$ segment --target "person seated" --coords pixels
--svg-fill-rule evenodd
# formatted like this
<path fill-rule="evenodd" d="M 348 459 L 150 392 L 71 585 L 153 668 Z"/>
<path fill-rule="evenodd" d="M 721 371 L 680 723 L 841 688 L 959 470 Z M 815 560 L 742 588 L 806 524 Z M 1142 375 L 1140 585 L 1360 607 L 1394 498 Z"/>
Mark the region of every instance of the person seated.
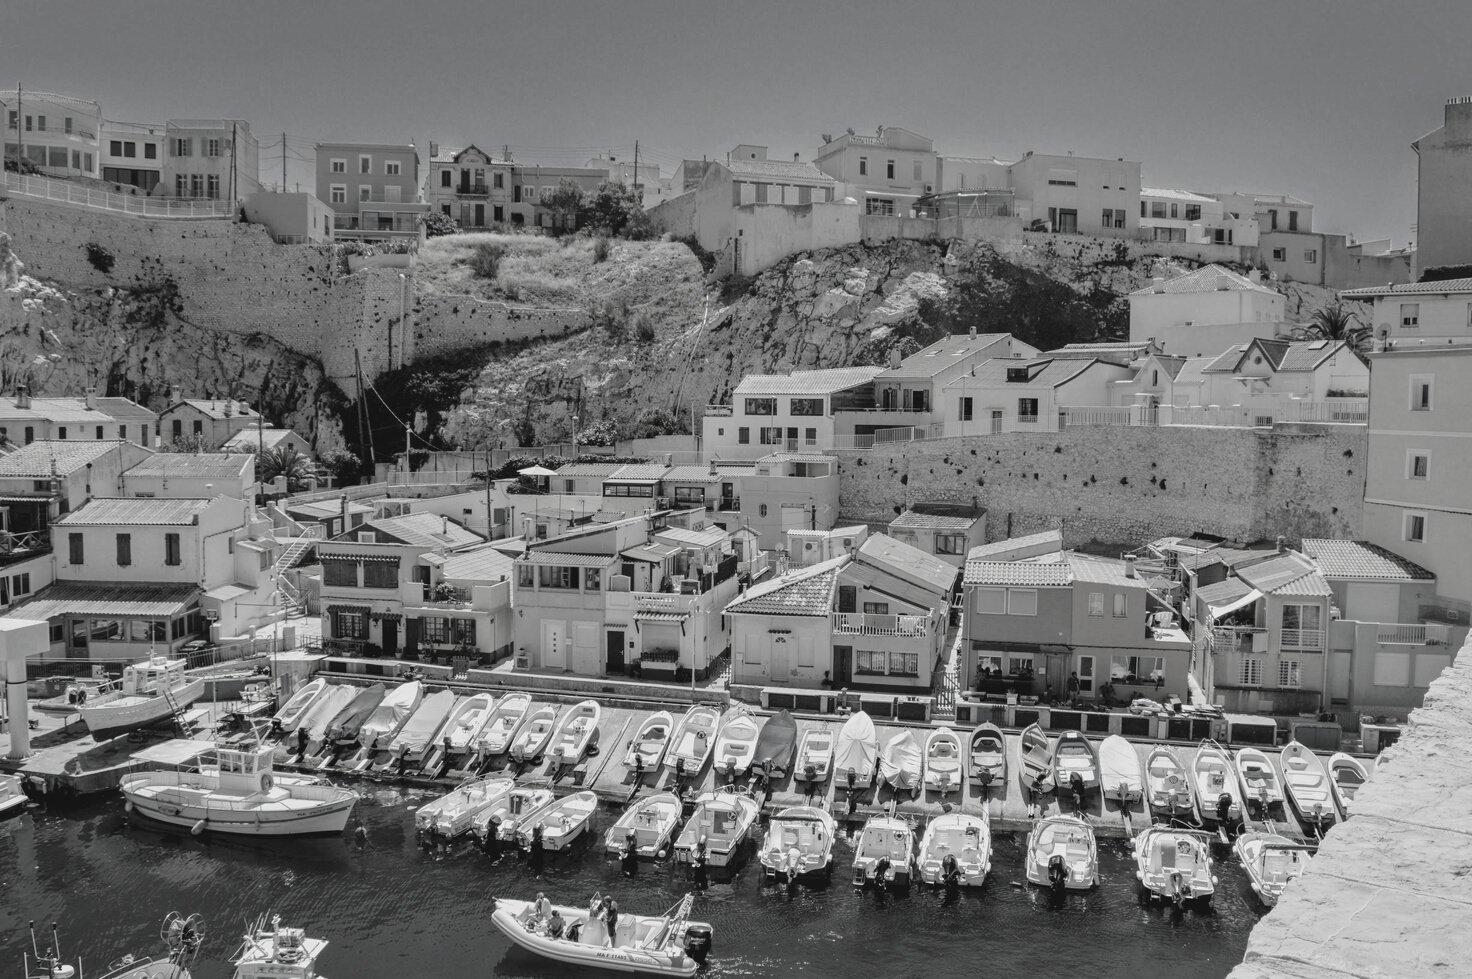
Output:
<path fill-rule="evenodd" d="M 556 940 L 562 938 L 566 924 L 556 909 L 553 909 L 546 923 L 546 934 L 548 938 Z"/>

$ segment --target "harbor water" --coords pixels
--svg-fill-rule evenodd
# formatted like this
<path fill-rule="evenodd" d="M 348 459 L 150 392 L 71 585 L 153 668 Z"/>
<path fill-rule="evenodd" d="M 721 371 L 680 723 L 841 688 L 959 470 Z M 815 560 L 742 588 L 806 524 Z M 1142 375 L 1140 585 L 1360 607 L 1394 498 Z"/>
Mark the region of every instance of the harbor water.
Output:
<path fill-rule="evenodd" d="M 540 879 L 513 853 L 493 862 L 469 842 L 427 851 L 414 838 L 413 811 L 436 794 L 362 783 L 358 813 L 368 836 L 271 841 L 200 837 L 130 820 L 117 796 L 54 812 L 39 807 L 0 823 L 0 968 L 19 971 L 28 921 L 59 923 L 64 954 L 94 977 L 123 954 L 159 954 L 158 927 L 168 910 L 203 914 L 209 931 L 193 974 L 198 979 L 229 979 L 227 957 L 237 946 L 246 921 L 267 910 L 331 943 L 318 968 L 329 979 L 400 979 L 438 976 L 575 977 L 589 972 L 536 959 L 513 946 L 488 924 L 491 896 L 526 897 L 541 889 L 556 903 L 583 905 L 595 891 L 614 894 L 624 912 L 663 912 L 690 888 L 686 870 L 662 860 L 628 880 L 601 850 L 602 833 L 618 815 L 605 806 L 590 833 L 567 854 L 549 855 Z M 1024 835 L 999 834 L 994 841 L 992 875 L 980 891 L 966 891 L 953 902 L 923 886 L 883 898 L 855 891 L 848 881 L 853 845 L 839 841 L 831 883 L 788 888 L 764 883 L 750 845 L 746 861 L 697 897 L 693 917 L 714 925 L 714 950 L 705 976 L 727 976 L 1026 976 L 1032 979 L 1135 979 L 1142 975 L 1169 975 L 1176 979 L 1220 979 L 1241 959 L 1251 926 L 1262 913 L 1233 858 L 1220 860 L 1218 894 L 1210 909 L 1180 912 L 1139 901 L 1126 841 L 1100 840 L 1102 884 L 1094 891 L 1055 898 L 1023 881 Z"/>

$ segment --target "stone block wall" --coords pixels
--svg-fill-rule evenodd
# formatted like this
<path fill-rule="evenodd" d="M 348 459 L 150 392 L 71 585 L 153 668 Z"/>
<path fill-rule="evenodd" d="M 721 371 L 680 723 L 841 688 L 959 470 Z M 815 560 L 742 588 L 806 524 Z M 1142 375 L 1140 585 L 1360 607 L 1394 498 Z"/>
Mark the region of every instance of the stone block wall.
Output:
<path fill-rule="evenodd" d="M 414 305 L 408 351 L 412 356 L 427 357 L 470 346 L 553 338 L 586 327 L 588 319 L 588 311 L 577 307 L 539 308 L 516 306 L 464 296 L 427 295 L 418 297 Z"/>

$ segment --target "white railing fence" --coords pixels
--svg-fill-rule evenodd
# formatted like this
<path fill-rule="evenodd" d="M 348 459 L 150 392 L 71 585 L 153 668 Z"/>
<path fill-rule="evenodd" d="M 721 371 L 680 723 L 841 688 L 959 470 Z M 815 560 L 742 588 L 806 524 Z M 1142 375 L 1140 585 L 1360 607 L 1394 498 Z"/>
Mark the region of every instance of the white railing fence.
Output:
<path fill-rule="evenodd" d="M 192 218 L 233 218 L 236 206 L 230 201 L 151 197 L 116 194 L 86 186 L 39 176 L 4 172 L 4 187 L 6 191 L 40 199 L 145 217 L 185 219 Z"/>

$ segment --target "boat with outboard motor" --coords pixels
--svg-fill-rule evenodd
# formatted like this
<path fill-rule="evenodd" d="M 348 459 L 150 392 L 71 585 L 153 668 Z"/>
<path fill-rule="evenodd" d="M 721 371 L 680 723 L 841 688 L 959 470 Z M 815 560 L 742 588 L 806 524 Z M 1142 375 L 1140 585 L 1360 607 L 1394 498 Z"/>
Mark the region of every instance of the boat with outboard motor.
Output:
<path fill-rule="evenodd" d="M 518 839 L 523 846 L 529 847 L 539 828 L 542 834 L 542 846 L 544 850 L 559 851 L 569 848 L 586 830 L 597 810 L 599 800 L 595 792 L 585 790 L 564 797 L 545 807 L 523 821 L 518 831 Z"/>
<path fill-rule="evenodd" d="M 426 753 L 423 767 L 427 773 L 437 774 L 450 765 L 451 760 L 467 750 L 470 742 L 480 731 L 489 718 L 495 703 L 494 695 L 486 693 L 479 693 L 461 699 L 457 702 L 440 730 L 435 742 Z"/>
<path fill-rule="evenodd" d="M 520 786 L 511 790 L 497 803 L 480 811 L 472 820 L 472 832 L 483 842 L 493 830 L 498 840 L 507 841 L 515 839 L 520 826 L 557 800 L 555 794 L 550 788 L 542 786 Z"/>
<path fill-rule="evenodd" d="M 970 771 L 973 781 L 985 787 L 995 784 L 999 785 L 1004 782 L 1006 771 L 1006 742 L 1002 730 L 995 724 L 986 721 L 974 729 L 970 737 Z"/>
<path fill-rule="evenodd" d="M 532 709 L 532 699 L 528 693 L 512 693 L 501 698 L 479 734 L 472 743 L 474 753 L 483 758 L 490 758 L 508 751 Z"/>
<path fill-rule="evenodd" d="M 794 766 L 794 780 L 811 786 L 809 791 L 827 781 L 831 772 L 834 754 L 835 734 L 829 728 L 811 728 L 801 737 Z"/>
<path fill-rule="evenodd" d="M 663 763 L 679 777 L 692 776 L 701 771 L 713 750 L 721 714 L 715 707 L 698 704 L 689 708 L 678 724 Z"/>
<path fill-rule="evenodd" d="M 1209 902 L 1213 897 L 1218 880 L 1213 872 L 1210 850 L 1214 835 L 1200 830 L 1157 825 L 1144 828 L 1132 841 L 1136 869 L 1135 874 L 1148 899 L 1158 898 L 1178 906 L 1188 901 Z"/>
<path fill-rule="evenodd" d="M 1228 754 L 1217 742 L 1208 739 L 1201 742 L 1192 766 L 1193 783 L 1202 821 L 1224 830 L 1223 822 L 1235 824 L 1243 819 L 1241 790 Z"/>
<path fill-rule="evenodd" d="M 1146 794 L 1147 803 L 1152 811 L 1169 819 L 1189 820 L 1194 818 L 1196 810 L 1190 775 L 1173 748 L 1158 744 L 1147 755 L 1145 770 Z"/>
<path fill-rule="evenodd" d="M 330 685 L 325 678 L 319 677 L 310 681 L 294 693 L 278 710 L 272 719 L 273 729 L 286 733 L 292 733 L 304 718 L 309 710 L 326 691 Z"/>
<path fill-rule="evenodd" d="M 1339 811 L 1332 792 L 1332 784 L 1317 756 L 1303 744 L 1293 740 L 1282 748 L 1279 759 L 1282 770 L 1282 781 L 1286 797 L 1301 818 L 1307 823 L 1315 827 L 1320 834 L 1338 820 Z"/>
<path fill-rule="evenodd" d="M 1355 795 L 1368 779 L 1368 770 L 1361 761 L 1344 752 L 1336 752 L 1329 758 L 1328 767 L 1333 796 L 1343 818 L 1348 818 Z"/>
<path fill-rule="evenodd" d="M 961 741 L 957 733 L 947 727 L 940 727 L 930 732 L 926 739 L 924 751 L 922 783 L 927 790 L 938 792 L 943 796 L 952 791 L 959 791 L 962 785 Z"/>
<path fill-rule="evenodd" d="M 759 849 L 758 858 L 766 878 L 775 880 L 779 877 L 790 882 L 803 875 L 831 873 L 833 848 L 836 836 L 836 821 L 827 811 L 816 807 L 800 806 L 784 809 L 770 817 L 767 831 Z"/>
<path fill-rule="evenodd" d="M 1054 779 L 1050 741 L 1039 725 L 1035 722 L 1022 729 L 1019 737 L 1020 741 L 1019 750 L 1021 762 L 1020 779 L 1023 790 L 1042 793 L 1051 792 L 1054 787 Z"/>
<path fill-rule="evenodd" d="M 1026 875 L 1029 882 L 1058 891 L 1067 890 L 1090 890 L 1100 882 L 1096 840 L 1092 827 L 1084 820 L 1074 815 L 1058 815 L 1043 818 L 1036 823 L 1029 836 L 1027 847 Z"/>
<path fill-rule="evenodd" d="M 1089 792 L 1098 788 L 1100 784 L 1100 766 L 1093 744 L 1080 731 L 1064 730 L 1054 743 L 1050 762 L 1055 786 L 1060 793 L 1066 790 Z"/>
<path fill-rule="evenodd" d="M 170 659 L 163 655 L 151 655 L 148 659 L 126 666 L 119 684 L 89 696 L 77 711 L 95 740 L 99 742 L 174 718 L 204 695 L 206 684 L 203 678 L 189 676 L 185 659 Z"/>
<path fill-rule="evenodd" d="M 514 944 L 538 956 L 587 969 L 604 970 L 662 976 L 692 977 L 705 963 L 712 947 L 712 930 L 710 924 L 688 920 L 694 897 L 688 894 L 665 915 L 641 915 L 629 912 L 618 913 L 615 934 L 608 936 L 601 916 L 594 917 L 590 908 L 550 905 L 544 919 L 536 902 L 499 898 L 492 899 L 491 923 Z M 553 913 L 560 924 L 547 927 Z"/>
<path fill-rule="evenodd" d="M 759 725 L 748 709 L 739 705 L 733 705 L 723 716 L 717 735 L 713 755 L 713 767 L 728 779 L 735 779 L 748 770 L 751 766 L 760 729 Z"/>
<path fill-rule="evenodd" d="M 908 790 L 917 795 L 920 791 L 923 751 L 919 738 L 910 729 L 904 729 L 893 735 L 884 745 L 879 758 L 879 774 L 884 781 L 890 784 L 895 791 Z"/>
<path fill-rule="evenodd" d="M 877 733 L 872 720 L 867 713 L 861 710 L 852 714 L 839 730 L 833 760 L 833 769 L 836 778 L 850 788 L 867 787 L 874 783 L 878 753 Z"/>
<path fill-rule="evenodd" d="M 261 915 L 247 930 L 240 946 L 230 960 L 236 970 L 232 979 L 323 979 L 316 970 L 318 960 L 329 943 L 325 940 L 306 937 L 305 929 L 282 926 L 280 915 L 271 915 L 268 924 L 266 915 Z"/>
<path fill-rule="evenodd" d="M 1243 747 L 1238 749 L 1235 761 L 1242 798 L 1247 805 L 1257 807 L 1265 818 L 1273 805 L 1281 805 L 1285 801 L 1281 782 L 1268 756 L 1258 748 Z"/>
<path fill-rule="evenodd" d="M 455 838 L 469 831 L 476 815 L 501 801 L 516 786 L 514 781 L 506 772 L 497 772 L 465 782 L 445 795 L 426 804 L 415 812 L 415 826 L 419 833 L 433 832 L 447 840 Z"/>
<path fill-rule="evenodd" d="M 601 706 L 594 700 L 588 699 L 575 704 L 561 718 L 549 744 L 547 751 L 556 765 L 576 765 L 588 752 L 591 746 L 597 743 L 599 732 L 598 726 L 601 716 Z"/>
<path fill-rule="evenodd" d="M 329 753 L 337 743 L 355 740 L 358 732 L 386 698 L 387 690 L 383 684 L 377 683 L 368 687 L 360 689 L 354 698 L 330 720 L 319 745 L 319 753 Z"/>
<path fill-rule="evenodd" d="M 712 867 L 729 866 L 736 861 L 740 847 L 757 824 L 761 806 L 752 796 L 730 785 L 726 785 L 697 797 L 694 810 L 674 843 L 674 855 L 678 863 L 692 863 L 697 846 L 705 845 L 705 862 Z"/>
<path fill-rule="evenodd" d="M 374 760 L 373 770 L 382 773 L 397 765 L 406 770 L 416 770 L 457 702 L 457 696 L 452 690 L 444 689 L 424 697 L 418 707 L 388 743 L 387 750 Z"/>
<path fill-rule="evenodd" d="M 857 887 L 872 886 L 905 890 L 910 886 L 915 842 L 915 829 L 909 821 L 891 815 L 875 814 L 866 821 L 855 844 L 855 853 L 853 867 L 853 884 Z"/>
<path fill-rule="evenodd" d="M 623 763 L 628 768 L 643 772 L 657 771 L 668 747 L 674 723 L 672 715 L 667 711 L 659 711 L 644 719 L 633 738 L 628 744 Z"/>
<path fill-rule="evenodd" d="M 349 768 L 359 765 L 387 746 L 417 709 L 423 698 L 424 686 L 421 681 L 408 681 L 388 691 L 378 705 L 353 733 L 344 729 L 336 742 L 339 750 L 351 750 L 355 744 L 360 749 L 353 753 L 348 762 Z"/>
<path fill-rule="evenodd" d="M 1106 800 L 1111 800 L 1122 806 L 1127 806 L 1141 799 L 1144 789 L 1144 779 L 1138 754 L 1134 745 L 1121 735 L 1110 735 L 1101 742 L 1098 751 L 1101 795 Z"/>
<path fill-rule="evenodd" d="M 0 773 L 0 818 L 5 816 L 22 811 L 30 800 L 24 790 L 24 776 L 11 773 Z"/>
<path fill-rule="evenodd" d="M 986 819 L 961 812 L 950 812 L 931 819 L 921 839 L 916 864 L 921 880 L 929 884 L 980 887 L 989 873 L 991 840 L 989 825 Z"/>
<path fill-rule="evenodd" d="M 100 979 L 191 979 L 190 971 L 206 936 L 205 920 L 197 914 L 187 916 L 171 911 L 163 920 L 160 930 L 160 939 L 167 948 L 167 955 L 159 960 L 146 955 L 127 954 L 109 963 Z M 37 937 L 35 924 L 32 920 L 29 927 L 31 951 L 23 954 L 23 975 L 28 979 L 82 979 L 82 959 L 74 966 L 64 962 L 57 926 L 51 925 L 51 943 L 43 951 Z"/>
<path fill-rule="evenodd" d="M 796 722 L 788 710 L 783 709 L 767 719 L 762 726 L 753 752 L 752 771 L 772 780 L 781 781 L 791 769 L 796 749 L 797 733 Z"/>
<path fill-rule="evenodd" d="M 610 854 L 623 855 L 631 834 L 634 838 L 634 847 L 642 858 L 654 859 L 664 857 L 682 815 L 682 801 L 672 793 L 660 793 L 637 800 L 625 811 L 608 831 L 605 838 L 605 848 Z"/>
<path fill-rule="evenodd" d="M 511 745 L 510 752 L 512 759 L 518 762 L 534 761 L 543 757 L 557 728 L 559 709 L 554 705 L 545 705 L 534 710 L 529 714 L 525 724 Z"/>
<path fill-rule="evenodd" d="M 1315 850 L 1276 833 L 1246 832 L 1234 840 L 1233 849 L 1248 876 L 1251 888 L 1265 906 L 1273 908 L 1289 882 L 1302 874 Z"/>

